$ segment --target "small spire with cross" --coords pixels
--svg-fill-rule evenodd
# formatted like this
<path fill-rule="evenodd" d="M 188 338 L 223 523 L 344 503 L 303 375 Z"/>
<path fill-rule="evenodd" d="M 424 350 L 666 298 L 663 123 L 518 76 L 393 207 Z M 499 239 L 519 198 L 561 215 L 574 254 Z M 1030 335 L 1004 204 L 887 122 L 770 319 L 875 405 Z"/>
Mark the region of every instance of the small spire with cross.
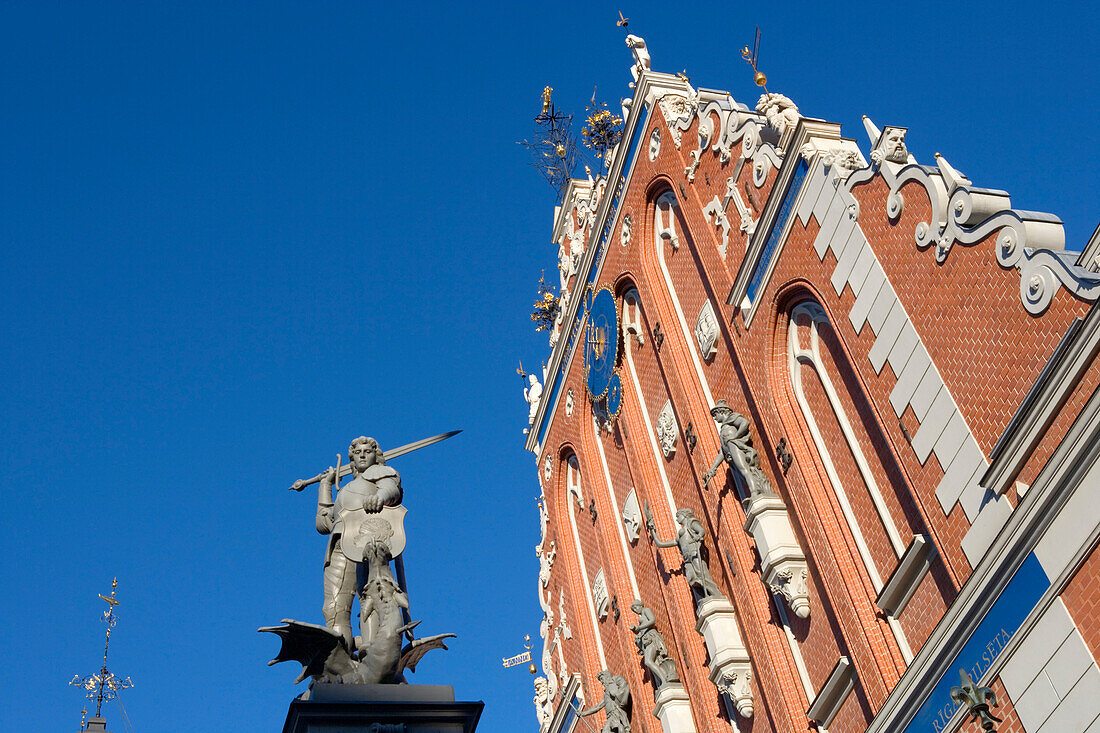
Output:
<path fill-rule="evenodd" d="M 97 701 L 95 719 L 100 719 L 103 702 L 116 698 L 119 691 L 134 686 L 130 678 L 120 679 L 108 670 L 108 654 L 111 631 L 118 619 L 115 611 L 120 602 L 116 597 L 117 577 L 113 580 L 110 596 L 99 594 L 100 598 L 108 604 L 107 610 L 103 612 L 103 622 L 107 625 L 102 667 L 98 673 L 82 677 L 76 674 L 69 684 L 86 690 L 86 698 Z"/>

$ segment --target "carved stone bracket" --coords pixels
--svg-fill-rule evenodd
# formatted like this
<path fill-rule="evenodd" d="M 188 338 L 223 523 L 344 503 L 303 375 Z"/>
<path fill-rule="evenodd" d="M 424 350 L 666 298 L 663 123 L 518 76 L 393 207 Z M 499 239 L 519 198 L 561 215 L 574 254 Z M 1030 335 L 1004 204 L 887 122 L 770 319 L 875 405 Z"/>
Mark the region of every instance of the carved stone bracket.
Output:
<path fill-rule="evenodd" d="M 763 582 L 774 592 L 784 597 L 792 612 L 799 618 L 808 618 L 811 611 L 808 588 L 808 569 L 804 555 L 795 536 L 786 506 L 778 496 L 762 496 L 747 500 L 745 530 L 753 536 L 761 559 L 761 573 Z"/>
<path fill-rule="evenodd" d="M 652 714 L 659 719 L 664 733 L 696 733 L 689 696 L 680 682 L 664 684 L 657 692 L 655 696 L 655 705 Z"/>
<path fill-rule="evenodd" d="M 740 716 L 748 719 L 753 713 L 753 699 L 751 689 L 751 662 L 740 633 L 734 608 L 726 598 L 712 597 L 700 601 L 697 608 L 698 619 L 696 629 L 704 638 L 710 662 L 710 679 L 722 693 L 727 695 Z"/>

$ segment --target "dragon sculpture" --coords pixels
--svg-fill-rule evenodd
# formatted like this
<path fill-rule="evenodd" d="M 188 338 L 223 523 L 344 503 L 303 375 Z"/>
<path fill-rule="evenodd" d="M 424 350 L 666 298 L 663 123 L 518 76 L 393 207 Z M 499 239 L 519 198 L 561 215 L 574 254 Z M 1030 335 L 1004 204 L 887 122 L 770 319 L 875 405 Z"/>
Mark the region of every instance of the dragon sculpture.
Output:
<path fill-rule="evenodd" d="M 303 666 L 295 684 L 310 676 L 315 681 L 344 684 L 403 684 L 405 669 L 415 672 L 416 664 L 432 649 L 447 649 L 444 640 L 457 635 L 449 633 L 416 639 L 411 631 L 421 622 L 405 623 L 405 614 L 409 607 L 408 597 L 394 578 L 389 565 L 391 558 L 388 545 L 383 541 L 375 541 L 365 548 L 364 559 L 369 559 L 368 577 L 359 592 L 361 636 L 350 647 L 343 636 L 329 627 L 284 618 L 282 626 L 264 627 L 258 631 L 275 633 L 281 640 L 280 652 L 267 664 L 271 665 L 286 661 L 298 661 Z M 402 646 L 403 635 L 410 642 Z"/>

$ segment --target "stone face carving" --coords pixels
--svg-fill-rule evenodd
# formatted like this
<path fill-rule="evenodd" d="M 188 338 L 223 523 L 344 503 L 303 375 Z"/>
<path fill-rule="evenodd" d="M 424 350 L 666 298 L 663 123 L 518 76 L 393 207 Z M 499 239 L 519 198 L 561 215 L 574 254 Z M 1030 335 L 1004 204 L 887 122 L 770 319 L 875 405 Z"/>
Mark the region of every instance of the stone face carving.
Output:
<path fill-rule="evenodd" d="M 654 613 L 640 600 L 633 600 L 631 608 L 638 616 L 638 623 L 629 627 L 635 634 L 636 648 L 643 658 L 643 664 L 650 671 L 655 687 L 659 689 L 667 683 L 680 681 L 674 660 L 669 657 L 666 643 L 657 628 Z"/>
<path fill-rule="evenodd" d="M 759 455 L 753 445 L 750 424 L 747 418 L 733 411 L 724 400 L 719 400 L 710 411 L 719 428 L 719 436 L 722 443 L 722 451 L 716 458 L 712 466 L 704 476 L 704 484 L 706 488 L 724 461 L 742 477 L 747 486 L 749 498 L 776 495 L 770 482 L 760 467 Z"/>
<path fill-rule="evenodd" d="M 632 52 L 634 63 L 630 70 L 635 84 L 638 82 L 643 71 L 651 69 L 651 58 L 647 48 L 646 43 L 641 37 L 631 34 L 626 37 L 626 45 Z"/>
<path fill-rule="evenodd" d="M 661 132 L 659 127 L 655 127 L 649 138 L 649 144 L 648 153 L 650 161 L 655 161 L 660 152 L 661 140 Z"/>
<path fill-rule="evenodd" d="M 852 150 L 840 148 L 830 148 L 822 151 L 820 157 L 823 163 L 833 169 L 837 177 L 842 180 L 847 178 L 852 172 L 864 166 L 864 162 L 858 152 Z"/>
<path fill-rule="evenodd" d="M 657 418 L 656 429 L 658 440 L 666 459 L 671 459 L 675 452 L 675 448 L 678 437 L 678 427 L 670 401 L 666 401 Z"/>
<path fill-rule="evenodd" d="M 639 539 L 642 522 L 642 518 L 635 489 L 632 488 L 628 495 L 623 508 L 622 517 L 624 525 L 625 533 L 631 544 L 635 543 Z"/>
<path fill-rule="evenodd" d="M 593 581 L 592 591 L 596 614 L 601 620 L 607 617 L 610 604 L 610 599 L 603 570 L 601 569 L 596 575 Z"/>
<path fill-rule="evenodd" d="M 762 113 L 767 120 L 769 126 L 777 132 L 782 140 L 788 131 L 792 131 L 797 126 L 800 116 L 798 109 L 791 99 L 781 94 L 775 93 L 764 93 L 760 98 L 756 106 L 756 111 Z"/>
<path fill-rule="evenodd" d="M 682 556 L 685 578 L 700 600 L 712 597 L 724 598 L 711 573 L 706 561 L 706 548 L 704 542 L 706 533 L 701 523 L 690 508 L 681 508 L 676 513 L 676 521 L 681 526 L 674 540 L 662 541 L 657 534 L 655 523 L 647 505 L 647 528 L 651 539 L 656 546 L 662 548 L 677 548 Z"/>
<path fill-rule="evenodd" d="M 529 385 L 525 387 L 523 392 L 525 400 L 529 403 L 529 415 L 528 426 L 532 425 L 537 413 L 543 389 L 535 374 L 528 374 Z M 528 430 L 524 430 L 525 435 Z"/>
<path fill-rule="evenodd" d="M 658 105 L 662 112 L 676 148 L 680 149 L 682 141 L 682 130 L 678 124 L 682 121 L 688 121 L 695 115 L 695 105 L 686 97 L 675 94 L 666 94 L 659 101 Z"/>
<path fill-rule="evenodd" d="M 600 733 L 631 733 L 630 718 L 631 697 L 628 685 L 624 677 L 614 674 L 607 670 L 603 670 L 597 674 L 597 678 L 604 687 L 604 696 L 600 703 L 588 709 L 579 712 L 580 717 L 591 715 L 602 709 L 606 712 L 606 718 Z"/>
<path fill-rule="evenodd" d="M 708 299 L 697 316 L 694 332 L 701 357 L 705 360 L 709 359 L 716 351 L 716 345 L 719 332 L 717 319 L 711 301 Z"/>
<path fill-rule="evenodd" d="M 875 148 L 871 153 L 872 161 L 880 165 L 884 160 L 901 164 L 907 163 L 909 155 L 905 142 L 907 128 L 891 127 L 885 127 Z"/>
<path fill-rule="evenodd" d="M 539 725 L 539 729 L 544 732 L 548 729 L 553 717 L 553 710 L 548 681 L 546 677 L 540 676 L 534 678 L 534 688 L 535 692 L 533 700 Z"/>

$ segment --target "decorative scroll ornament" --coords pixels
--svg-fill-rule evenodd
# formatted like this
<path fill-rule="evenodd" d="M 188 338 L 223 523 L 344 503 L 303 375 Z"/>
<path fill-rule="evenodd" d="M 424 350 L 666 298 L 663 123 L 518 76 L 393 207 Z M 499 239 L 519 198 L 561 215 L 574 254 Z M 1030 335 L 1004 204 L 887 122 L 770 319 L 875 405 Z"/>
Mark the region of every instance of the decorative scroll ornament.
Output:
<path fill-rule="evenodd" d="M 706 360 L 713 356 L 716 351 L 716 345 L 719 332 L 718 324 L 712 303 L 708 299 L 698 314 L 695 326 L 694 333 L 701 357 Z"/>
<path fill-rule="evenodd" d="M 931 216 L 914 227 L 914 242 L 919 249 L 932 249 L 937 262 L 943 264 L 955 243 L 970 246 L 995 236 L 994 255 L 999 266 L 1020 272 L 1020 297 L 1025 310 L 1032 315 L 1042 315 L 1060 286 L 1079 298 L 1093 302 L 1100 298 L 1100 276 L 1074 264 L 1072 259 L 1064 257 L 1065 235 L 1061 219 L 1049 214 L 1013 209 L 1007 192 L 976 187 L 941 155 L 936 154 L 937 167 L 916 165 L 909 155 L 906 164 L 892 164 L 856 171 L 844 184 L 848 192 L 880 174 L 890 189 L 886 209 L 889 218 L 896 223 L 906 207 L 902 189 L 911 182 L 922 186 L 930 201 Z M 887 142 L 871 121 L 865 117 L 864 124 L 873 145 L 885 150 Z"/>
<path fill-rule="evenodd" d="M 999 706 L 995 692 L 987 687 L 979 687 L 969 676 L 965 669 L 960 669 L 961 685 L 950 688 L 950 695 L 953 700 L 966 705 L 969 713 L 973 721 L 979 721 L 984 731 L 995 732 L 997 723 L 1003 720 L 995 716 L 990 711 L 990 706 L 995 707 Z"/>
<path fill-rule="evenodd" d="M 666 401 L 659 414 L 656 421 L 656 430 L 659 443 L 666 459 L 671 459 L 675 453 L 678 436 L 678 427 L 672 406 L 670 401 Z"/>
<path fill-rule="evenodd" d="M 719 248 L 722 258 L 726 257 L 731 226 L 725 213 L 725 208 L 722 201 L 715 195 L 711 202 L 704 208 L 703 212 L 706 220 L 717 228 L 721 228 L 721 243 Z"/>

